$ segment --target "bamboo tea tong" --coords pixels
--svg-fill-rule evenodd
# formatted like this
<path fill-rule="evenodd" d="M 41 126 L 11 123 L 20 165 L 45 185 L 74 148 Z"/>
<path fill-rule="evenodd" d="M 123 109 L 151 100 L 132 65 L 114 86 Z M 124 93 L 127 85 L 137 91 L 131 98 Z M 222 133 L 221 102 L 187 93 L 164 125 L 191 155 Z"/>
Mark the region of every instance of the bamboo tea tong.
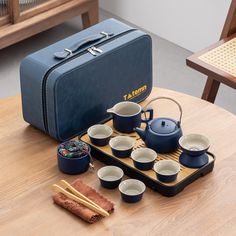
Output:
<path fill-rule="evenodd" d="M 67 182 L 65 180 L 61 180 L 60 183 L 61 186 L 54 184 L 52 186 L 52 190 L 57 193 L 59 192 L 62 193 L 69 198 L 88 208 L 101 215 L 105 217 L 105 216 L 109 216 L 109 213 L 102 208 L 91 200 L 78 191 Z M 65 188 L 69 189 L 72 192 L 68 192 Z"/>

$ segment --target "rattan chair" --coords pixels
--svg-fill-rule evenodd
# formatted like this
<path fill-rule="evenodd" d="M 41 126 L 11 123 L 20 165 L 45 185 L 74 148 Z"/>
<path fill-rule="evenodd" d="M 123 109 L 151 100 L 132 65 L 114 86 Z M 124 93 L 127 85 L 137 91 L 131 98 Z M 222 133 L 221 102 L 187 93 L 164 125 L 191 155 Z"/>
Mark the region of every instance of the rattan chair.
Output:
<path fill-rule="evenodd" d="M 220 84 L 223 83 L 235 89 L 236 89 L 236 0 L 232 0 L 229 10 L 222 32 L 220 39 L 217 43 L 201 51 L 190 56 L 186 61 L 187 65 L 207 75 L 208 78 L 201 98 L 210 102 L 214 103 Z"/>

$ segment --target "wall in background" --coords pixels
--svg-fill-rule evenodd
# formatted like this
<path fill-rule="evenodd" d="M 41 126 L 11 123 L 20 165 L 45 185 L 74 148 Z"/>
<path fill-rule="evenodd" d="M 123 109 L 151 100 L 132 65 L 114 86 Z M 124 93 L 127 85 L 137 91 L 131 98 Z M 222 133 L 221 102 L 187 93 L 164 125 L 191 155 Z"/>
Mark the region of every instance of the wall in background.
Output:
<path fill-rule="evenodd" d="M 100 0 L 100 7 L 132 23 L 157 35 L 193 52 L 200 50 L 215 42 L 219 39 L 221 32 L 231 1 L 229 0 Z"/>

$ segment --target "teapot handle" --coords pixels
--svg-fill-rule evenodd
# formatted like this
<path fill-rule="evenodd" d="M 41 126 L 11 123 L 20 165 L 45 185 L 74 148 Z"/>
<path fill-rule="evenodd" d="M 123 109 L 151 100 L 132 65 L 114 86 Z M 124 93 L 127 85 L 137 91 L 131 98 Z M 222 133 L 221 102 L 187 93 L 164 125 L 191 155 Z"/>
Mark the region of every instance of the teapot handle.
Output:
<path fill-rule="evenodd" d="M 164 99 L 169 100 L 175 103 L 178 107 L 180 112 L 180 116 L 178 124 L 180 126 L 182 119 L 182 113 L 183 113 L 181 105 L 175 100 L 174 99 L 169 97 L 161 96 L 162 97 L 157 97 L 152 99 L 144 106 L 143 111 L 146 112 L 148 108 L 147 107 L 153 102 L 157 100 Z"/>

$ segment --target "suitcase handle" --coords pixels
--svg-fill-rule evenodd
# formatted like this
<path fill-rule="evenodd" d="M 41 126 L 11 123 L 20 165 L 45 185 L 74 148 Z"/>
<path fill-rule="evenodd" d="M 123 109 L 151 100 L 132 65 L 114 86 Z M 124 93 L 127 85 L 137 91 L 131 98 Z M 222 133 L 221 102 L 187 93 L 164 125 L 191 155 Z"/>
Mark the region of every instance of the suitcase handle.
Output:
<path fill-rule="evenodd" d="M 104 38 L 109 38 L 109 36 L 113 36 L 113 33 L 100 32 L 99 34 L 92 35 L 88 37 L 84 38 L 75 44 L 68 48 L 66 48 L 62 51 L 60 52 L 56 52 L 55 51 L 54 56 L 59 59 L 64 59 L 68 57 L 69 56 L 73 55 L 73 53 L 79 50 L 82 46 L 86 46 L 91 47 L 93 43 Z"/>

